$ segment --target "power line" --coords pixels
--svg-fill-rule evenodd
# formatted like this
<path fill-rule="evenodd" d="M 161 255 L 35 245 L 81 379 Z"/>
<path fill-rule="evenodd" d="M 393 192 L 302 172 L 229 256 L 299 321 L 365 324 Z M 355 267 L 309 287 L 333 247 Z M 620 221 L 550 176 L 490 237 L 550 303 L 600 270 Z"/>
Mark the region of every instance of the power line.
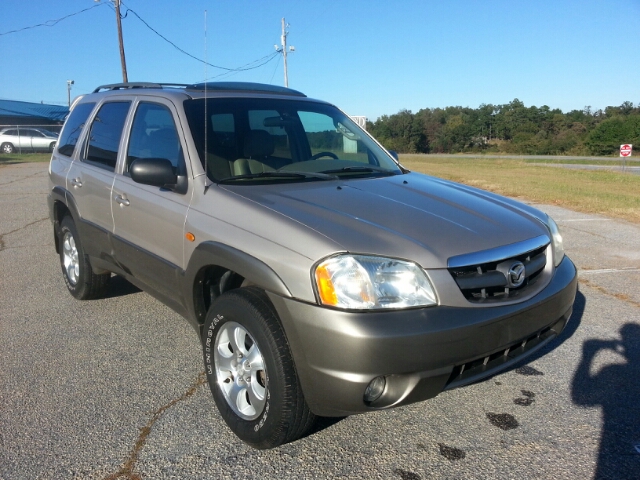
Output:
<path fill-rule="evenodd" d="M 244 66 L 235 68 L 231 68 L 214 65 L 187 52 L 178 46 L 173 42 L 160 33 L 148 24 L 142 17 L 124 3 L 121 0 L 121 4 L 127 8 L 126 15 L 130 12 L 134 15 L 149 29 L 158 36 L 171 45 L 180 52 L 197 61 L 212 67 L 229 72 L 236 72 L 245 71 L 257 68 L 265 64 L 263 63 L 257 66 L 247 67 L 268 57 L 273 55 L 269 55 L 249 63 Z M 272 59 L 268 59 L 266 63 Z"/>
<path fill-rule="evenodd" d="M 259 68 L 265 65 L 277 57 L 280 57 L 279 52 L 273 52 L 273 53 L 237 68 L 208 78 L 205 80 L 210 80 L 216 78 L 222 77 L 223 76 L 232 75 L 239 72 L 246 71 Z M 249 67 L 251 65 L 264 60 L 263 62 L 257 65 Z"/>
<path fill-rule="evenodd" d="M 153 28 L 138 14 L 121 1 L 119 2 L 127 9 L 124 15 L 120 14 L 121 19 L 126 18 L 129 12 L 136 16 L 145 26 L 165 41 L 182 53 L 197 61 L 217 69 L 223 70 L 226 72 L 210 78 L 215 78 L 229 74 L 251 70 L 261 67 L 278 56 L 278 52 L 273 53 L 236 68 L 231 68 L 214 65 L 187 52 Z M 57 19 L 11 31 L 0 33 L 0 36 L 40 27 L 44 26 L 51 27 L 64 20 L 103 5 L 107 5 L 114 10 L 110 1 L 103 3 L 96 3 L 95 5 Z M 259 62 L 261 63 L 254 65 Z"/>
<path fill-rule="evenodd" d="M 58 23 L 66 19 L 80 14 L 90 10 L 94 8 L 101 6 L 105 4 L 96 4 L 91 7 L 89 7 L 79 11 L 65 16 L 54 20 L 49 20 L 43 23 L 26 27 L 19 29 L 6 32 L 0 34 L 2 36 L 23 31 L 40 27 L 50 27 L 54 26 Z"/>
<path fill-rule="evenodd" d="M 278 55 L 278 62 L 277 62 L 272 74 L 271 78 L 269 82 L 270 83 L 272 83 L 274 77 L 280 62 L 280 55 Z M 280 52 L 275 52 L 278 53 Z"/>

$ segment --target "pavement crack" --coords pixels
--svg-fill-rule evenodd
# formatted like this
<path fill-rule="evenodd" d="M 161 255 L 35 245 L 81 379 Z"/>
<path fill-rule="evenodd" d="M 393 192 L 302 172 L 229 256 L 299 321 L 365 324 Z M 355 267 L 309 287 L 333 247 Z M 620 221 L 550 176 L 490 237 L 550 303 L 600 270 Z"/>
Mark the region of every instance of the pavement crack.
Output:
<path fill-rule="evenodd" d="M 605 295 L 621 300 L 633 306 L 640 308 L 640 302 L 634 300 L 625 294 L 618 293 L 614 293 L 609 291 L 603 287 L 587 279 L 579 278 L 579 283 L 587 286 L 596 290 Z"/>
<path fill-rule="evenodd" d="M 132 473 L 135 467 L 141 450 L 146 443 L 148 437 L 152 431 L 154 425 L 163 415 L 170 408 L 194 395 L 197 391 L 199 387 L 207 383 L 207 379 L 204 371 L 200 373 L 195 381 L 187 391 L 181 396 L 173 400 L 156 410 L 145 426 L 139 429 L 140 431 L 138 438 L 127 459 L 123 464 L 119 471 L 104 478 L 104 480 L 116 480 L 122 478 L 130 480 L 140 480 L 142 476 Z"/>
<path fill-rule="evenodd" d="M 26 180 L 32 177 L 39 175 L 43 175 L 43 172 L 37 172 L 30 175 L 25 176 L 11 181 L 0 184 L 0 188 L 10 184 Z"/>
<path fill-rule="evenodd" d="M 0 235 L 0 251 L 4 250 L 5 246 L 4 237 L 11 234 L 16 233 L 31 226 L 41 222 L 49 219 L 49 217 L 45 217 L 38 220 L 32 222 L 28 224 L 22 226 L 12 231 L 1 234 Z"/>

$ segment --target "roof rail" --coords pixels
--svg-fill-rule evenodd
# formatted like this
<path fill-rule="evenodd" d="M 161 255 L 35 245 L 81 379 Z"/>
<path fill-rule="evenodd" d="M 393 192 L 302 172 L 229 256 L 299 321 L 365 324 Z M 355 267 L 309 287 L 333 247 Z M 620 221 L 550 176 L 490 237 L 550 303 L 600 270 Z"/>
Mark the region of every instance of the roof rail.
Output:
<path fill-rule="evenodd" d="M 209 82 L 190 85 L 185 88 L 188 90 L 197 90 L 201 91 L 205 90 L 216 91 L 255 92 L 261 92 L 275 94 L 296 96 L 307 97 L 304 93 L 290 88 L 273 85 L 250 82 Z"/>
<path fill-rule="evenodd" d="M 169 83 L 136 82 L 128 82 L 126 83 L 120 83 L 103 85 L 96 88 L 92 93 L 97 93 L 103 90 L 119 90 L 141 88 L 153 88 L 174 87 L 180 87 L 185 88 L 189 86 L 187 84 Z"/>

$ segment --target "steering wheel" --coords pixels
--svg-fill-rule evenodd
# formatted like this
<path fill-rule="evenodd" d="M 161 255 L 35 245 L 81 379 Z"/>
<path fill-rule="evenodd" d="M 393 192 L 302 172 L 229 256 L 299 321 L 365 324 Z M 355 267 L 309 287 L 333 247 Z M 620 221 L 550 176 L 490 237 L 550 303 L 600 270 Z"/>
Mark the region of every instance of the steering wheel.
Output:
<path fill-rule="evenodd" d="M 337 160 L 338 158 L 338 156 L 331 152 L 325 151 L 324 152 L 320 152 L 310 157 L 310 160 L 315 160 L 325 156 L 330 157 Z"/>

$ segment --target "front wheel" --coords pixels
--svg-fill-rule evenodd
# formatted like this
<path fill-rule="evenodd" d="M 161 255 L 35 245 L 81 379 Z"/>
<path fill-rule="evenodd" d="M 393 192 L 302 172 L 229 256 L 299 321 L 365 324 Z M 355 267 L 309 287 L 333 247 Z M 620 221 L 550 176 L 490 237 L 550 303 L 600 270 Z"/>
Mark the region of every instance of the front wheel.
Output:
<path fill-rule="evenodd" d="M 227 292 L 214 301 L 209 310 L 203 329 L 203 348 L 205 367 L 210 388 L 219 411 L 226 423 L 239 438 L 255 448 L 262 449 L 272 448 L 298 439 L 310 430 L 315 420 L 304 399 L 286 337 L 275 310 L 264 292 L 253 286 Z"/>
<path fill-rule="evenodd" d="M 85 254 L 74 222 L 71 217 L 66 215 L 61 222 L 60 231 L 60 261 L 65 283 L 70 293 L 76 298 L 80 300 L 93 299 L 104 297 L 108 289 L 111 275 L 110 273 L 100 274 L 95 274 L 93 271 L 89 261 Z"/>
<path fill-rule="evenodd" d="M 1 148 L 2 152 L 6 154 L 12 154 L 15 150 L 15 148 L 13 144 L 6 142 L 7 143 L 2 143 Z"/>

